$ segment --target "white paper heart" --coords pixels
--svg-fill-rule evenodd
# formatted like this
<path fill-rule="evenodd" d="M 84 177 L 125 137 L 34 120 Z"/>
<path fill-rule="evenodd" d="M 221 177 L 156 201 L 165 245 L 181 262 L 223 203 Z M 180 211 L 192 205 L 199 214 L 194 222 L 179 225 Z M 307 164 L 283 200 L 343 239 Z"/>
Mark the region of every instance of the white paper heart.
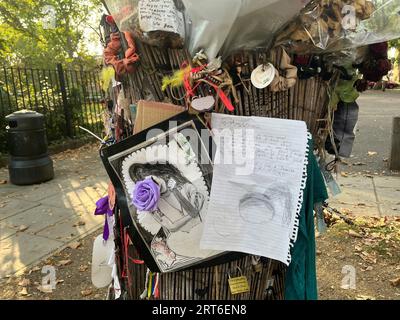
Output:
<path fill-rule="evenodd" d="M 210 110 L 214 105 L 215 103 L 215 98 L 212 96 L 205 96 L 207 97 L 202 97 L 193 99 L 191 103 L 192 108 L 196 110 L 197 111 L 202 112 Z"/>

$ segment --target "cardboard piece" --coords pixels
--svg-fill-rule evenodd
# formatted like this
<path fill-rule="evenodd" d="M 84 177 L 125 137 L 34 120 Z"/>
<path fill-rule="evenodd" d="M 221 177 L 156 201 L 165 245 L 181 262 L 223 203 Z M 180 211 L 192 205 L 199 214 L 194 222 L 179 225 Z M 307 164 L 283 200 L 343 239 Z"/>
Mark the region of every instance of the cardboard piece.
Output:
<path fill-rule="evenodd" d="M 134 128 L 134 134 L 146 129 L 157 124 L 166 120 L 186 110 L 184 107 L 171 104 L 163 103 L 159 102 L 151 101 L 140 100 L 137 105 L 136 118 Z"/>

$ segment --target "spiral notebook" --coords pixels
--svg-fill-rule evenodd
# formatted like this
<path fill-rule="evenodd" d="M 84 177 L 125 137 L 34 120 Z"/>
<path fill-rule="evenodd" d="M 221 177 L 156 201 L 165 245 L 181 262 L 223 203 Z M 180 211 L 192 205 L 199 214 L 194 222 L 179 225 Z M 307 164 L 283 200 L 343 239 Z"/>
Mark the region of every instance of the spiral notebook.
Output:
<path fill-rule="evenodd" d="M 305 122 L 261 117 L 243 117 L 218 114 L 212 114 L 213 137 L 217 147 L 214 163 L 213 177 L 209 204 L 200 246 L 203 249 L 243 252 L 278 260 L 288 265 L 291 259 L 290 248 L 296 240 L 300 213 L 306 180 L 308 147 L 308 134 Z"/>

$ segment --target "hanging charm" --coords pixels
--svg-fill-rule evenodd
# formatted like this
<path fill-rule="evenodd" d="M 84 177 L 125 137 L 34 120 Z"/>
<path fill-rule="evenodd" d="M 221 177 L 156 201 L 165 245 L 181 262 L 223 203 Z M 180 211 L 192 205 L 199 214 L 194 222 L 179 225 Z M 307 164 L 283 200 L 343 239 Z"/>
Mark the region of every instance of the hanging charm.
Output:
<path fill-rule="evenodd" d="M 275 77 L 276 70 L 274 66 L 270 63 L 269 62 L 267 63 L 265 58 L 264 55 L 260 54 L 259 56 L 262 61 L 262 63 L 255 68 L 252 72 L 251 75 L 251 84 L 258 89 L 263 89 L 269 86 L 274 79 Z"/>

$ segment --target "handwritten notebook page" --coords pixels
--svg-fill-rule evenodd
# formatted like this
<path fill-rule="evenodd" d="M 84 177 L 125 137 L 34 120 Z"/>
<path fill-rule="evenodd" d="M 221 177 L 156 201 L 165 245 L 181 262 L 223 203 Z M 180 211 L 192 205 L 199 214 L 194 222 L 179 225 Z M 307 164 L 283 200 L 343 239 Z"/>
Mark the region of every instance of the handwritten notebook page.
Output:
<path fill-rule="evenodd" d="M 288 265 L 290 261 L 290 244 L 297 238 L 298 218 L 302 201 L 302 191 L 305 185 L 308 134 L 305 122 L 259 117 L 243 117 L 218 114 L 212 114 L 212 125 L 217 148 L 214 166 L 210 201 L 200 245 L 202 249 L 243 252 L 278 260 Z"/>

